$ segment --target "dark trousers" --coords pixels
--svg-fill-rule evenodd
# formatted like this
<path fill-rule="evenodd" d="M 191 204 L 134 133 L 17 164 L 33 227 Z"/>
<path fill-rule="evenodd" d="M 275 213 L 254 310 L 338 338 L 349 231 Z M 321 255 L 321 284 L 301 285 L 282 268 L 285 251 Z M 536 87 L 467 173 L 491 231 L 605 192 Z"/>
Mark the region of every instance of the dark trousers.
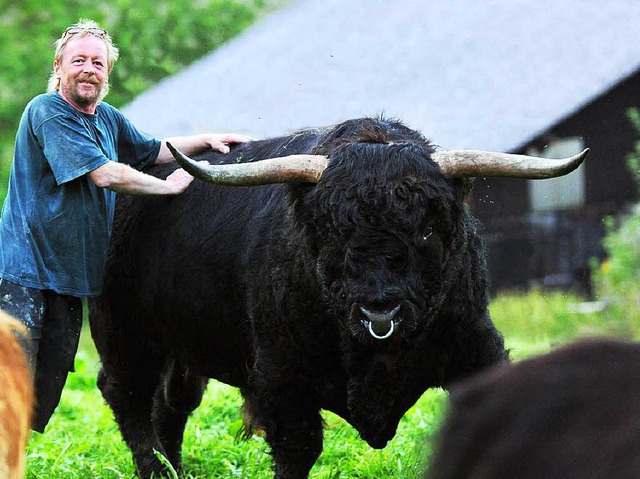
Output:
<path fill-rule="evenodd" d="M 36 397 L 36 406 L 32 423 L 32 429 L 42 433 L 59 402 L 69 370 L 73 371 L 75 355 L 77 351 L 82 323 L 82 305 L 81 298 L 61 295 L 51 290 L 42 290 L 21 286 L 0 278 L 0 308 L 13 316 L 25 325 L 29 332 L 29 338 L 21 341 L 33 373 Z"/>

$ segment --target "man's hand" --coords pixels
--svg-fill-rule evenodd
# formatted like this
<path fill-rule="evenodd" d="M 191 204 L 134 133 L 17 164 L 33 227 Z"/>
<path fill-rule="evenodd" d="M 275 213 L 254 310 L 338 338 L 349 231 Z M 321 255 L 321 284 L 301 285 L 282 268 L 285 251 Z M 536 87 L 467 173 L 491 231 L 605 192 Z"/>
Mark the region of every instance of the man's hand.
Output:
<path fill-rule="evenodd" d="M 192 175 L 182 168 L 178 168 L 172 173 L 165 180 L 172 188 L 176 188 L 174 194 L 179 194 L 185 191 L 195 178 Z M 209 163 L 205 160 L 197 162 L 203 165 L 208 165 Z"/>
<path fill-rule="evenodd" d="M 194 177 L 182 168 L 178 168 L 172 173 L 167 177 L 165 181 L 170 188 L 173 194 L 179 194 L 185 191 L 188 187 L 193 181 Z"/>
<path fill-rule="evenodd" d="M 208 139 L 208 142 L 212 150 L 215 150 L 227 154 L 230 150 L 229 145 L 237 143 L 242 143 L 255 140 L 253 138 L 247 135 L 232 133 L 226 134 L 211 134 Z"/>
<path fill-rule="evenodd" d="M 255 139 L 246 135 L 234 133 L 226 133 L 220 134 L 212 133 L 189 136 L 168 138 L 162 141 L 161 147 L 155 162 L 157 164 L 164 163 L 175 160 L 166 145 L 167 142 L 171 143 L 176 149 L 189 156 L 190 155 L 210 149 L 226 154 L 230 151 L 229 145 L 233 144 L 247 142 Z"/>

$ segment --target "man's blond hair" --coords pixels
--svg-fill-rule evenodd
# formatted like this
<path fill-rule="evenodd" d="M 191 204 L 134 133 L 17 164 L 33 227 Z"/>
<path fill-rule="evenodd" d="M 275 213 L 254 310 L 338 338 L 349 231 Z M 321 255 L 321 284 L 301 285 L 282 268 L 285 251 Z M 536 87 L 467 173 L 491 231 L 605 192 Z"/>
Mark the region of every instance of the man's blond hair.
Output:
<path fill-rule="evenodd" d="M 79 38 L 94 34 L 89 30 L 94 29 L 102 29 L 95 21 L 88 19 L 81 19 L 69 28 L 77 28 L 83 30 L 78 33 L 72 34 L 66 34 L 66 30 L 58 40 L 54 43 L 55 49 L 54 60 L 60 63 L 64 54 L 67 44 L 71 38 Z M 107 56 L 108 72 L 110 73 L 115 63 L 119 56 L 119 50 L 113 43 L 109 34 L 105 31 L 104 35 L 94 35 L 104 41 L 107 51 Z M 48 82 L 47 92 L 53 92 L 59 90 L 60 86 L 60 80 L 56 75 L 55 70 L 53 70 Z M 103 91 L 102 98 L 108 93 L 109 86 L 107 82 Z"/>

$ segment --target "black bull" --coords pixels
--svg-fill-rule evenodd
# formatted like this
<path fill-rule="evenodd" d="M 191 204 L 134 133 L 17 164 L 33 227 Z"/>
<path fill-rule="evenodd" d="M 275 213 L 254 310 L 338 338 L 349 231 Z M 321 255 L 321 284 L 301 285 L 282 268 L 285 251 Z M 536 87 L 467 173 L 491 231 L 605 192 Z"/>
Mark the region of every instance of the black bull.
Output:
<path fill-rule="evenodd" d="M 471 187 L 465 176 L 477 176 L 475 156 L 468 171 L 454 172 L 446 162 L 435 163 L 434 147 L 418 133 L 397 122 L 383 119 L 359 119 L 321 130 L 305 130 L 294 135 L 235 146 L 228 155 L 209 152 L 196 158 L 231 165 L 299 153 L 321 154 L 326 165 L 315 180 L 303 175 L 284 184 L 243 187 L 222 187 L 195 181 L 185 194 L 174 197 L 119 197 L 103 291 L 91 304 L 91 330 L 102 361 L 98 384 L 113 412 L 142 477 L 163 469 L 152 451 L 158 450 L 179 468 L 182 438 L 188 415 L 199 405 L 208 377 L 240 388 L 249 418 L 247 429 L 262 428 L 271 448 L 276 478 L 305 478 L 323 448 L 321 409 L 332 411 L 348 421 L 372 447 L 381 448 L 394 436 L 399 420 L 427 388 L 443 386 L 507 358 L 502 339 L 487 313 L 487 280 L 483 248 L 464 200 Z M 150 171 L 163 178 L 177 166 L 167 165 Z M 210 173 L 195 172 L 204 179 Z"/>

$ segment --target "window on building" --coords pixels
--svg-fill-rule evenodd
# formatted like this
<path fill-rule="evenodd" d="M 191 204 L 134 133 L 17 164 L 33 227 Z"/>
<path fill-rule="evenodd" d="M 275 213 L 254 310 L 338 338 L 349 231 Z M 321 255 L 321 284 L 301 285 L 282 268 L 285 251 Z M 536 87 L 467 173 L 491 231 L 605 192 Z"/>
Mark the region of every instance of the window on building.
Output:
<path fill-rule="evenodd" d="M 532 211 L 546 211 L 560 209 L 566 209 L 583 205 L 585 200 L 585 187 L 584 164 L 570 174 L 557 178 L 542 180 L 534 180 L 528 181 L 529 198 Z M 584 143 L 581 137 L 571 137 L 553 140 L 541 151 L 532 148 L 527 151 L 528 155 L 548 158 L 561 158 L 573 156 L 584 150 Z"/>

